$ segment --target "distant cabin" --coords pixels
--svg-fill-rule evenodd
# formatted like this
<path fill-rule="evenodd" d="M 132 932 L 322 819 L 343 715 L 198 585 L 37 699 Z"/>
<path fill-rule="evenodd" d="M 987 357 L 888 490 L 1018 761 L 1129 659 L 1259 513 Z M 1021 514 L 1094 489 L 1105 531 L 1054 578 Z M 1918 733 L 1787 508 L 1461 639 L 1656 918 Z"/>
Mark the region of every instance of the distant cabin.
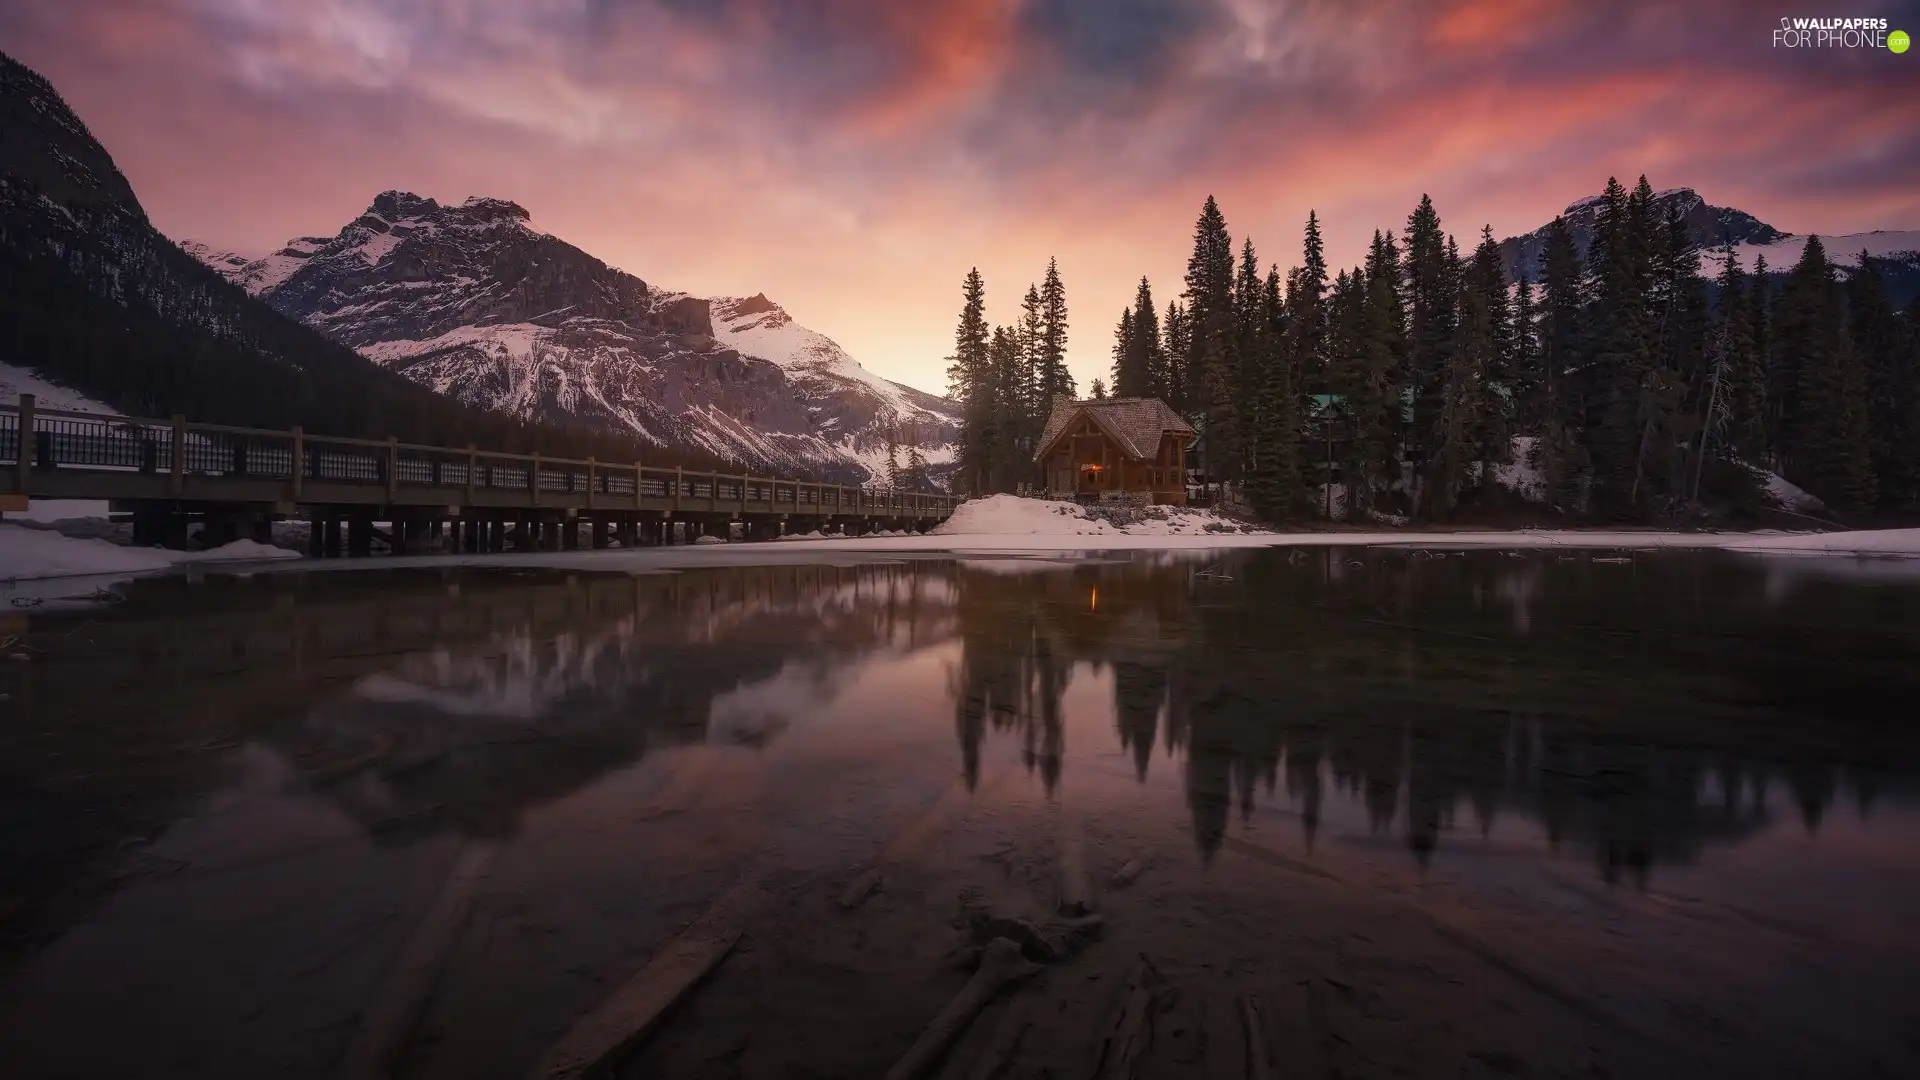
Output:
<path fill-rule="evenodd" d="M 1058 497 L 1086 498 L 1129 497 L 1131 501 L 1184 505 L 1187 500 L 1185 478 L 1186 454 L 1197 436 L 1194 428 L 1159 398 L 1115 398 L 1079 401 L 1062 397 L 1056 401 L 1041 436 L 1035 457 L 1048 493 Z"/>

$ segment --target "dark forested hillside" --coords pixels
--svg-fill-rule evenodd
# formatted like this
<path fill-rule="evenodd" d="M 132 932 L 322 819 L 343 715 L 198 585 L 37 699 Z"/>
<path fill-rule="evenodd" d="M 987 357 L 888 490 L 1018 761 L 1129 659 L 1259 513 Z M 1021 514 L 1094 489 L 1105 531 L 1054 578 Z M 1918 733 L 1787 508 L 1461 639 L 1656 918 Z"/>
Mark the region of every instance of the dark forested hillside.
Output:
<path fill-rule="evenodd" d="M 42 77 L 0 53 L 0 360 L 27 368 L 125 411 L 145 415 L 183 413 L 200 420 L 264 427 L 302 425 L 316 432 L 456 444 L 477 444 L 628 461 L 642 455 L 638 441 L 608 432 L 524 422 L 457 403 L 409 382 L 250 297 L 155 230 L 109 155 Z M 702 464 L 712 459 L 693 453 L 664 454 L 649 446 L 645 457 Z"/>

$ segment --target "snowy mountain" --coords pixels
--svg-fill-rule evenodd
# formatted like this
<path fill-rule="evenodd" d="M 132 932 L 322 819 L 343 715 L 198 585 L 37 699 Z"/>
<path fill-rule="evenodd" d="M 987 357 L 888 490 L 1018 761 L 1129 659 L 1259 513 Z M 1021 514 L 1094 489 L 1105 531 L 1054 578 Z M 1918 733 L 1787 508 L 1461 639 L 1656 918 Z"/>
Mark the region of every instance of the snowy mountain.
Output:
<path fill-rule="evenodd" d="M 765 296 L 711 301 L 657 288 L 531 226 L 527 210 L 507 200 L 475 197 L 451 206 L 407 192 L 387 191 L 332 238 L 304 237 L 263 258 L 247 262 L 187 240 L 181 247 L 268 304 L 417 382 L 462 401 L 528 418 L 564 414 L 637 434 L 657 446 L 696 446 L 757 469 L 817 473 L 849 483 L 878 478 L 889 430 L 917 434 L 929 463 L 950 462 L 958 417 L 946 401 L 868 374 L 834 342 L 795 323 Z"/>
<path fill-rule="evenodd" d="M 1790 236 L 1740 210 L 1709 205 L 1691 188 L 1676 188 L 1656 193 L 1653 204 L 1662 219 L 1677 205 L 1685 219 L 1694 242 L 1703 251 L 1730 240 L 1736 244 L 1768 244 Z M 1517 280 L 1523 275 L 1537 283 L 1548 226 L 1544 225 L 1532 232 L 1502 240 L 1500 246 L 1509 280 Z M 1583 260 L 1595 232 L 1603 197 L 1595 194 L 1570 204 L 1561 214 L 1569 227 L 1577 253 Z"/>
<path fill-rule="evenodd" d="M 1653 201 L 1658 213 L 1664 215 L 1677 205 L 1687 224 L 1692 240 L 1702 253 L 1703 272 L 1711 277 L 1716 271 L 1709 254 L 1730 240 L 1744 268 L 1752 270 L 1756 256 L 1764 254 L 1771 272 L 1784 273 L 1799 259 L 1808 235 L 1784 232 L 1740 210 L 1710 205 L 1690 187 L 1657 192 Z M 1863 251 L 1877 262 L 1896 306 L 1907 304 L 1920 289 L 1920 231 L 1877 231 L 1820 237 L 1830 260 L 1839 267 L 1857 267 Z M 1517 280 L 1523 274 L 1537 283 L 1540 276 L 1540 261 L 1548 226 L 1544 225 L 1532 232 L 1502 240 L 1500 246 L 1509 280 Z M 1596 226 L 1602 197 L 1596 194 L 1572 203 L 1563 212 L 1578 253 L 1584 259 Z"/>
<path fill-rule="evenodd" d="M 54 385 L 77 396 L 69 402 L 151 416 L 179 412 L 207 421 L 276 428 L 298 424 L 348 435 L 424 437 L 436 431 L 509 430 L 500 418 L 459 409 L 237 290 L 154 228 L 111 155 L 44 77 L 0 52 L 0 328 L 1 394 Z M 208 251 L 206 259 L 232 267 L 239 259 Z"/>

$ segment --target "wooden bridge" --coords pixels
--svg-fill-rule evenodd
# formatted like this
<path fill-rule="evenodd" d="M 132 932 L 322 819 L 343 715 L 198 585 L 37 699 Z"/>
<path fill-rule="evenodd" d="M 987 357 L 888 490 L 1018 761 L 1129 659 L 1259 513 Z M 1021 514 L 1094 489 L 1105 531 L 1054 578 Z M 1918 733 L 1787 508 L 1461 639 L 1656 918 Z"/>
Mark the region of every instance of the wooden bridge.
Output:
<path fill-rule="evenodd" d="M 883 530 L 922 531 L 950 515 L 957 499 L 932 493 L 868 489 L 786 478 L 562 458 L 340 437 L 189 422 L 42 409 L 29 394 L 0 406 L 0 510 L 23 508 L 29 498 L 103 500 L 133 522 L 135 543 L 186 546 L 190 525 L 200 523 L 202 544 L 213 545 L 248 536 L 265 541 L 275 520 L 310 521 L 309 551 L 315 555 L 370 555 L 377 540 L 387 551 L 485 552 L 690 543 L 705 537 L 757 540 L 836 526 L 854 534 Z"/>

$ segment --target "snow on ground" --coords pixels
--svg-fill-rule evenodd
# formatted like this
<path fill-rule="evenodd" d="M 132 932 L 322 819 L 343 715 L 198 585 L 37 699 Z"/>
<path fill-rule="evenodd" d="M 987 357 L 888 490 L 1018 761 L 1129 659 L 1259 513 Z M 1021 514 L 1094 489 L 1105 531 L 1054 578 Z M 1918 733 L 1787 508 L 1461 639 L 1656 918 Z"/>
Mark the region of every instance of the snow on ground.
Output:
<path fill-rule="evenodd" d="M 1495 482 L 1511 490 L 1527 501 L 1542 503 L 1547 502 L 1545 477 L 1534 459 L 1537 438 L 1533 436 L 1517 436 L 1512 441 L 1512 460 L 1508 463 L 1496 465 L 1494 471 Z"/>
<path fill-rule="evenodd" d="M 86 520 L 106 520 L 109 515 L 109 506 L 106 500 L 74 500 L 32 499 L 26 511 L 6 511 L 3 518 L 7 522 L 29 521 L 46 524 L 69 521 Z"/>
<path fill-rule="evenodd" d="M 299 552 L 243 540 L 209 550 L 189 552 L 126 546 L 99 539 L 72 538 L 51 530 L 0 525 L 0 578 L 21 579 L 95 575 L 127 575 L 165 570 L 180 564 L 291 559 L 300 558 Z"/>
<path fill-rule="evenodd" d="M 1904 252 L 1920 251 L 1920 231 L 1877 230 L 1872 232 L 1837 235 L 1821 235 L 1821 241 L 1830 261 L 1837 265 L 1856 266 L 1862 251 L 1877 258 Z M 1756 256 L 1765 254 L 1771 271 L 1782 272 L 1788 270 L 1799 260 L 1808 239 L 1807 235 L 1796 233 L 1766 244 L 1744 243 L 1735 245 L 1736 254 L 1745 268 L 1752 269 Z M 1703 264 L 1709 262 L 1711 253 L 1703 253 Z"/>
<path fill-rule="evenodd" d="M 1778 475 L 1764 470 L 1755 469 L 1769 494 L 1782 509 L 1795 513 L 1806 514 L 1816 513 L 1825 509 L 1824 504 L 1820 499 Z"/>
<path fill-rule="evenodd" d="M 44 379 L 30 369 L 0 363 L 0 403 L 13 404 L 21 394 L 30 393 L 36 395 L 36 408 L 120 415 L 117 410 L 74 391 Z"/>
<path fill-rule="evenodd" d="M 1002 494 L 963 502 L 948 519 L 931 532 L 941 538 L 981 535 L 1004 536 L 1101 536 L 1168 537 L 1215 535 L 1225 532 L 1240 534 L 1248 530 L 1239 523 L 1208 511 L 1174 507 L 1153 507 L 1138 511 L 1146 517 L 1121 526 L 1089 512 L 1088 508 L 1073 503 Z"/>

